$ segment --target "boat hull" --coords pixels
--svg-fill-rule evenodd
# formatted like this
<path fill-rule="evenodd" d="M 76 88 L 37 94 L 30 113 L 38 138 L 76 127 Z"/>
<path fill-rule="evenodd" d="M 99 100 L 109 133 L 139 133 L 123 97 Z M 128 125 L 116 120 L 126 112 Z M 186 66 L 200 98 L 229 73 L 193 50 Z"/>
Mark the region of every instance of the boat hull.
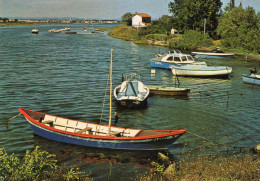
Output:
<path fill-rule="evenodd" d="M 120 131 L 121 135 L 107 135 L 107 132 L 101 133 L 109 127 L 105 125 L 100 125 L 78 121 L 68 119 L 54 116 L 22 108 L 19 108 L 19 110 L 25 117 L 31 126 L 35 134 L 47 139 L 60 142 L 84 146 L 113 149 L 138 150 L 162 150 L 166 149 L 173 143 L 182 135 L 186 132 L 186 129 L 180 130 L 145 130 L 115 127 L 112 126 L 111 129 Z M 91 131 L 87 130 L 83 131 L 85 129 L 90 127 L 98 129 L 98 135 Z M 123 134 L 127 134 L 132 136 L 123 136 Z M 52 125 L 49 123 L 52 119 Z M 62 125 L 64 129 L 60 129 Z"/>
<path fill-rule="evenodd" d="M 187 96 L 190 91 L 190 89 L 188 88 L 180 88 L 170 87 L 154 86 L 148 86 L 149 89 L 151 94 L 163 95 L 176 96 Z"/>
<path fill-rule="evenodd" d="M 172 70 L 173 75 L 182 76 L 200 77 L 228 77 L 230 73 L 231 75 L 232 69 L 231 67 L 225 67 L 221 68 L 217 67 L 216 68 L 212 67 L 208 68 L 202 68 L 199 66 L 195 66 L 191 69 L 192 68 L 187 69 L 183 67 L 171 67 L 171 72 Z"/>
<path fill-rule="evenodd" d="M 193 52 L 191 53 L 194 57 L 199 58 L 228 58 L 226 59 L 233 57 L 234 55 L 235 54 L 223 53 L 215 53 L 199 52 Z"/>
<path fill-rule="evenodd" d="M 147 97 L 146 99 L 142 101 L 134 100 L 116 100 L 116 104 L 119 106 L 129 108 L 143 108 L 147 107 L 148 103 L 147 105 Z"/>
<path fill-rule="evenodd" d="M 179 137 L 177 136 L 171 136 L 163 138 L 158 138 L 146 140 L 109 140 L 95 139 L 78 137 L 55 132 L 47 129 L 44 129 L 34 124 L 28 120 L 35 134 L 44 138 L 55 141 L 60 142 L 78 145 L 84 146 L 101 148 L 114 149 L 135 150 L 163 150 L 168 149 L 168 146 L 176 141 Z"/>
<path fill-rule="evenodd" d="M 166 69 L 170 69 L 170 66 L 176 65 L 178 64 L 172 63 L 163 62 L 157 61 L 150 61 L 150 64 L 152 68 L 159 68 Z"/>
<path fill-rule="evenodd" d="M 243 76 L 243 82 L 249 84 L 260 85 L 260 78 L 249 76 Z"/>

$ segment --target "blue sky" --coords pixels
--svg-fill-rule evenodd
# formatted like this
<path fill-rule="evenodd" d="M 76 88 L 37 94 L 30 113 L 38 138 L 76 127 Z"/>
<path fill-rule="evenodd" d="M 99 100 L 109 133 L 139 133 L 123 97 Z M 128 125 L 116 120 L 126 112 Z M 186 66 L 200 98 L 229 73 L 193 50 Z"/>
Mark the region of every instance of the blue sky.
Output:
<path fill-rule="evenodd" d="M 120 19 L 122 15 L 128 12 L 134 13 L 135 12 L 141 12 L 150 14 L 154 18 L 158 18 L 165 14 L 169 14 L 168 9 L 168 3 L 173 0 L 0 0 L 0 17 L 75 17 L 89 19 L 97 18 L 106 19 Z M 260 12 L 260 0 L 234 0 L 237 6 L 241 1 L 244 8 L 248 6 L 253 7 L 256 11 Z M 223 4 L 224 8 L 230 0 L 222 0 Z"/>

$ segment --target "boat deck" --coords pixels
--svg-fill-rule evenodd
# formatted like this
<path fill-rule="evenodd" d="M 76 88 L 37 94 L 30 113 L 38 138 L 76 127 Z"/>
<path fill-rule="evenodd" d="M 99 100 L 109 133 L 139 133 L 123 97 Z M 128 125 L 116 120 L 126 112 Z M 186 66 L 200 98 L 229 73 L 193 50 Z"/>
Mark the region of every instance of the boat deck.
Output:
<path fill-rule="evenodd" d="M 108 126 L 106 125 L 102 125 L 73 120 L 50 115 L 32 111 L 28 110 L 24 110 L 27 114 L 35 120 L 45 125 L 59 130 L 73 133 L 94 135 L 107 136 L 108 134 Z M 133 129 L 117 127 L 112 126 L 111 129 L 110 135 L 112 136 L 119 137 L 136 137 L 145 136 L 158 135 L 172 132 L 170 131 L 157 131 L 151 130 Z"/>

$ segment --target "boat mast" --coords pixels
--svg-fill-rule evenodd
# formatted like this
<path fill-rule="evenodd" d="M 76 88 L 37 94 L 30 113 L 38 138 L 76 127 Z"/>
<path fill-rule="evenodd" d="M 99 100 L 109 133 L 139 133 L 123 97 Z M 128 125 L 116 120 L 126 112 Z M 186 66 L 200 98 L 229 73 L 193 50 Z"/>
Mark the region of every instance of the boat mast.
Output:
<path fill-rule="evenodd" d="M 112 113 L 112 61 L 113 53 L 113 49 L 111 49 L 111 56 L 110 71 L 110 105 L 109 120 L 109 125 L 108 132 L 108 136 L 110 136 L 111 127 Z"/>

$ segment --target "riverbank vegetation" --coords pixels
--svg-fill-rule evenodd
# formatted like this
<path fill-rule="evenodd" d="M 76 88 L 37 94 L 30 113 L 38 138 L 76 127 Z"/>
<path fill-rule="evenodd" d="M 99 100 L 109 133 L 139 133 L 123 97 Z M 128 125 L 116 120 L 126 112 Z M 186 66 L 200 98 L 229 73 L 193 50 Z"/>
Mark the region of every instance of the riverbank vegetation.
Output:
<path fill-rule="evenodd" d="M 252 7 L 248 7 L 244 9 L 241 3 L 237 8 L 235 5 L 234 0 L 230 0 L 230 3 L 222 11 L 222 2 L 219 0 L 203 0 L 199 2 L 196 0 L 176 0 L 169 3 L 169 11 L 173 16 L 164 15 L 157 20 L 153 20 L 150 27 L 136 29 L 131 27 L 130 19 L 131 17 L 129 12 L 122 16 L 122 20 L 125 26 L 121 25 L 115 28 L 109 35 L 116 38 L 133 41 L 136 43 L 140 43 L 165 46 L 178 49 L 199 50 L 203 49 L 209 51 L 219 46 L 225 51 L 237 53 L 248 53 L 256 55 L 260 53 L 260 13 L 256 13 Z M 171 34 L 172 29 L 178 30 L 178 34 Z"/>
<path fill-rule="evenodd" d="M 176 158 L 171 155 L 166 156 L 164 153 L 158 152 L 157 160 L 151 160 L 149 164 L 150 166 L 149 171 L 143 174 L 137 176 L 135 180 L 141 181 L 146 180 L 192 180 L 196 181 L 203 180 L 235 180 L 239 181 L 246 180 L 259 180 L 260 178 L 259 172 L 260 162 L 259 154 L 247 151 L 243 153 L 234 153 L 226 155 L 210 154 L 196 154 L 191 151 L 183 156 Z M 73 168 L 73 165 L 68 166 L 64 165 L 57 166 L 57 160 L 55 160 L 55 155 L 51 154 L 36 147 L 33 151 L 27 150 L 25 156 L 21 158 L 13 155 L 15 154 L 8 155 L 4 149 L 0 149 L 0 180 L 85 180 L 91 180 L 95 179 L 88 174 L 79 171 L 80 168 Z"/>
<path fill-rule="evenodd" d="M 182 158 L 177 162 L 171 164 L 166 166 L 162 164 L 154 164 L 155 166 L 148 173 L 141 175 L 137 180 L 143 181 L 144 180 L 191 180 L 195 181 L 206 180 L 211 181 L 219 180 L 223 181 L 234 180 L 240 181 L 247 180 L 260 180 L 259 170 L 260 166 L 260 162 L 259 155 L 255 155 L 248 153 L 246 154 L 236 154 L 229 156 L 206 155 L 188 156 Z"/>
<path fill-rule="evenodd" d="M 14 154 L 8 155 L 4 149 L 0 149 L 0 180 L 58 180 L 92 180 L 89 176 L 80 172 L 78 168 L 69 167 L 63 166 L 57 166 L 57 160 L 55 160 L 55 155 L 51 154 L 36 147 L 33 151 L 27 150 L 25 156 L 21 159 L 18 157 L 14 156 Z"/>

